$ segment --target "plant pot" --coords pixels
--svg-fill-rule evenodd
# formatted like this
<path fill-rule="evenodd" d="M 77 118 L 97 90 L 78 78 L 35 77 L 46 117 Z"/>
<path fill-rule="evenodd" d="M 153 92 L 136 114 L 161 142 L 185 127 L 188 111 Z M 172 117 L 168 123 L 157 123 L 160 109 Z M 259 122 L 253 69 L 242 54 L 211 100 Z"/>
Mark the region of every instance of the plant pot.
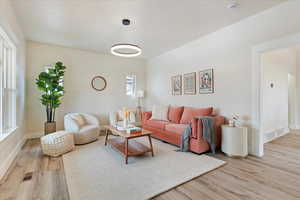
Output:
<path fill-rule="evenodd" d="M 56 122 L 45 122 L 44 127 L 44 129 L 45 135 L 55 132 L 56 132 Z"/>

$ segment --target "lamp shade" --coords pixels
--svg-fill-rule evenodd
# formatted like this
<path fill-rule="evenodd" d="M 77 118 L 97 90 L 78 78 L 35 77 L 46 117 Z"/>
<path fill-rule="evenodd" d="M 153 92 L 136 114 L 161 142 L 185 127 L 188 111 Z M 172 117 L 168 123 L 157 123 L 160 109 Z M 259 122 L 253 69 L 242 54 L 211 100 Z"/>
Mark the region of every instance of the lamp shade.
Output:
<path fill-rule="evenodd" d="M 144 98 L 144 92 L 145 94 L 144 90 L 138 90 L 136 93 L 136 98 Z"/>

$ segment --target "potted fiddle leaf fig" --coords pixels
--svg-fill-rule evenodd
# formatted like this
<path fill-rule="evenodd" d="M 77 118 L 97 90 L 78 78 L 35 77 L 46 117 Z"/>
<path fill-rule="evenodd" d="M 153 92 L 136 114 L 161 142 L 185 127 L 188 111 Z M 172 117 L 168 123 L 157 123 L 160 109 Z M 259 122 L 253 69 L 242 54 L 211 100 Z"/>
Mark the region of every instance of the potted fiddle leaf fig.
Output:
<path fill-rule="evenodd" d="M 46 69 L 46 71 L 40 73 L 36 81 L 37 88 L 42 92 L 41 97 L 41 102 L 43 106 L 44 104 L 46 111 L 46 117 L 47 121 L 45 122 L 44 127 L 45 134 L 48 134 L 56 131 L 55 113 L 56 109 L 60 106 L 61 102 L 61 100 L 64 94 L 64 90 L 63 79 L 66 67 L 64 66 L 62 62 L 56 62 L 54 65 Z"/>

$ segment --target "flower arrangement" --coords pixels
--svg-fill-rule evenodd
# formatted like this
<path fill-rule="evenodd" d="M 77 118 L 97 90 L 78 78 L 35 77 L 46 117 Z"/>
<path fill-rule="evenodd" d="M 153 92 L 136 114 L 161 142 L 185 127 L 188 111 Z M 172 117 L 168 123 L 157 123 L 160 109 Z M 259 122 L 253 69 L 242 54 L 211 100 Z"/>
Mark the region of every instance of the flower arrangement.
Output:
<path fill-rule="evenodd" d="M 229 126 L 235 127 L 236 125 L 237 127 L 241 126 L 242 121 L 240 116 L 236 114 L 232 115 L 232 116 L 229 120 Z"/>
<path fill-rule="evenodd" d="M 130 117 L 130 113 L 132 113 L 137 112 L 135 110 L 131 110 L 126 108 L 127 107 L 124 107 L 122 113 L 124 118 L 123 123 L 123 127 L 126 128 L 128 127 L 128 122 Z"/>

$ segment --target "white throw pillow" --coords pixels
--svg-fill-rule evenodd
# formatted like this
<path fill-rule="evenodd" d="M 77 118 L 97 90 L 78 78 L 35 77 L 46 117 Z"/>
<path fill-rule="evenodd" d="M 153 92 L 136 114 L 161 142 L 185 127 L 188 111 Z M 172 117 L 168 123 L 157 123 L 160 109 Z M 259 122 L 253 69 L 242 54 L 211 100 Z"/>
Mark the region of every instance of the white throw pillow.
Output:
<path fill-rule="evenodd" d="M 72 114 L 71 117 L 80 127 L 84 126 L 86 122 L 85 121 L 84 117 L 80 114 L 78 113 L 74 113 L 76 114 Z"/>
<path fill-rule="evenodd" d="M 152 115 L 151 120 L 159 120 L 168 121 L 168 114 L 169 106 L 161 105 L 154 105 L 152 109 Z"/>

